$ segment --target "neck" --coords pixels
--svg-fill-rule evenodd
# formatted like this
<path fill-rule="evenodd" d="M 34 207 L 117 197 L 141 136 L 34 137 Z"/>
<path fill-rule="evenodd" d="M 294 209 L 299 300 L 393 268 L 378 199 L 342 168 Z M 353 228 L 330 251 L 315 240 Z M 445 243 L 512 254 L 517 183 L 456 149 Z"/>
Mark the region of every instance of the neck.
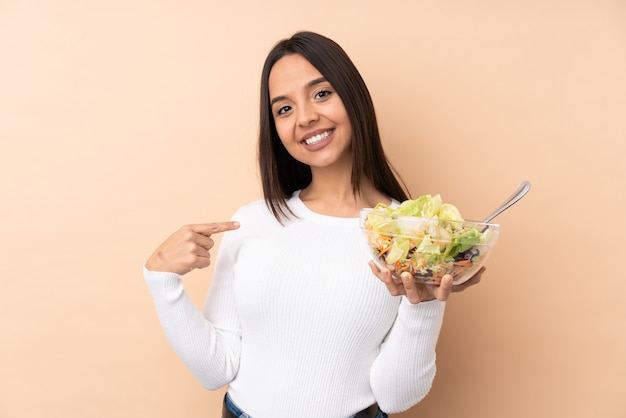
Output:
<path fill-rule="evenodd" d="M 317 172 L 313 171 L 313 176 L 311 184 L 301 191 L 300 198 L 305 204 L 310 209 L 318 213 L 330 216 L 343 217 L 358 217 L 361 208 L 372 207 L 381 202 L 389 204 L 391 199 L 374 188 L 368 180 L 362 179 L 359 192 L 355 194 L 352 188 L 350 171 L 340 174 L 336 173 L 332 174 L 327 171 Z"/>

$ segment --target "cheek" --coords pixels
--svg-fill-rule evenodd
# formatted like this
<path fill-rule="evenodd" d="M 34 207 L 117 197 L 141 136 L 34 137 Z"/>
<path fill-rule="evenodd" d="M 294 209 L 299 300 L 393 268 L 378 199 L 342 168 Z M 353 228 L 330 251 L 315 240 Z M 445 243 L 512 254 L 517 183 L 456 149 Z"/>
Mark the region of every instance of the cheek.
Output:
<path fill-rule="evenodd" d="M 291 141 L 293 135 L 290 132 L 290 128 L 289 130 L 285 123 L 275 123 L 275 127 L 278 135 L 281 141 L 286 148 L 288 148 L 289 144 L 293 141 Z"/>
<path fill-rule="evenodd" d="M 341 102 L 337 104 L 334 110 L 334 120 L 341 124 L 344 130 L 345 131 L 350 133 L 352 132 L 352 128 L 349 117 L 342 103 Z"/>

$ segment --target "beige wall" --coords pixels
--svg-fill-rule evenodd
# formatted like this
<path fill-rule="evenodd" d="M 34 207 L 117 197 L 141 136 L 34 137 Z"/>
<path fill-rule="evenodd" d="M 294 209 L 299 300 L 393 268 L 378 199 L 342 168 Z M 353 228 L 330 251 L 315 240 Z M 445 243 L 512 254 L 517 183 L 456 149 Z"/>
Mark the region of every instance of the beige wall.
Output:
<path fill-rule="evenodd" d="M 3 277 L 0 298 L 0 417 L 216 417 L 223 391 L 214 394 L 200 388 L 166 344 L 141 275 L 141 265 L 157 243 L 182 223 L 225 220 L 238 206 L 260 196 L 255 164 L 258 80 L 263 57 L 276 40 L 302 28 L 322 32 L 341 43 L 361 69 L 375 99 L 387 151 L 415 194 L 440 193 L 470 218 L 482 218 L 524 178 L 534 183 L 530 195 L 499 218 L 503 234 L 481 285 L 451 300 L 438 349 L 439 372 L 429 397 L 401 418 L 584 417 L 623 418 L 626 414 L 626 314 L 624 273 L 626 126 L 626 3 L 622 0 L 335 1 L 302 2 L 121 0 L 105 1 L 6 1 L 0 2 L 0 257 Z M 199 304 L 209 283 L 209 272 L 192 273 L 186 283 Z"/>

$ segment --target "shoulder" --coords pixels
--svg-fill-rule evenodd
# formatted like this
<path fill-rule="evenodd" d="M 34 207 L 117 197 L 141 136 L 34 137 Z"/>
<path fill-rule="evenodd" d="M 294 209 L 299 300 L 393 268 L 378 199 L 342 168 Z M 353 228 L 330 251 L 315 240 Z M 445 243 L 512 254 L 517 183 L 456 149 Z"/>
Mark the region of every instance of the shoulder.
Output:
<path fill-rule="evenodd" d="M 235 212 L 233 216 L 233 220 L 238 220 L 243 217 L 243 218 L 263 216 L 270 214 L 266 204 L 264 200 L 260 199 L 246 204 L 238 208 Z"/>
<path fill-rule="evenodd" d="M 285 206 L 283 207 L 286 216 L 282 223 L 276 219 L 273 212 L 270 208 L 269 203 L 263 199 L 256 200 L 242 206 L 234 213 L 232 220 L 239 221 L 252 218 L 254 221 L 265 223 L 266 221 L 268 225 L 276 226 L 280 225 L 283 226 L 292 221 L 299 218 L 304 217 L 301 208 L 303 205 L 299 198 L 299 190 L 295 192 L 285 200 Z M 295 214 L 295 217 L 289 216 Z"/>
<path fill-rule="evenodd" d="M 266 200 L 259 199 L 244 205 L 235 211 L 231 218 L 231 220 L 240 222 L 240 226 L 239 233 L 243 236 L 249 233 L 257 233 L 260 231 L 267 231 L 280 225 L 269 209 L 265 201 Z"/>
<path fill-rule="evenodd" d="M 220 248 L 220 252 L 224 257 L 228 257 L 234 262 L 241 247 L 247 242 L 252 239 L 257 239 L 270 236 L 274 233 L 278 222 L 271 214 L 266 205 L 264 200 L 256 200 L 239 207 L 231 216 L 230 220 L 239 222 L 240 228 L 226 232 L 221 239 Z"/>

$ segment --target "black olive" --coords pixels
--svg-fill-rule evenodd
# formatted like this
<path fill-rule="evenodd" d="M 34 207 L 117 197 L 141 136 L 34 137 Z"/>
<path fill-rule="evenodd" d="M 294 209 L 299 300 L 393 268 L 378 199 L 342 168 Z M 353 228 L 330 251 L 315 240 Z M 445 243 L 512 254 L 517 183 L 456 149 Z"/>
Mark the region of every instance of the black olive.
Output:
<path fill-rule="evenodd" d="M 455 261 L 466 260 L 471 260 L 471 259 L 480 255 L 480 251 L 477 248 L 473 247 L 461 253 L 460 253 L 455 257 Z"/>

